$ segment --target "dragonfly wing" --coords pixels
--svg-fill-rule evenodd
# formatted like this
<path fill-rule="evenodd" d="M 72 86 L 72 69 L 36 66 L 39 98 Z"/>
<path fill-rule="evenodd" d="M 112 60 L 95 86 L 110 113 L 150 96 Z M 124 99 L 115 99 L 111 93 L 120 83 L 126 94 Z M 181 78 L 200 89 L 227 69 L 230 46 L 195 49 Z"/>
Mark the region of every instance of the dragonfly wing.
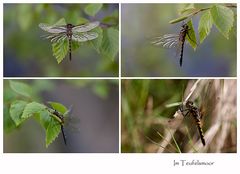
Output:
<path fill-rule="evenodd" d="M 176 58 L 180 53 L 182 48 L 182 43 L 183 42 L 179 41 L 178 42 L 176 45 L 176 56 L 175 54 Z"/>
<path fill-rule="evenodd" d="M 87 32 L 89 33 L 74 34 L 72 36 L 72 40 L 75 41 L 80 42 L 84 42 L 95 39 L 98 37 L 98 34 L 94 32 Z"/>
<path fill-rule="evenodd" d="M 65 120 L 65 126 L 68 128 L 66 129 L 74 132 L 79 132 L 80 130 L 80 117 L 71 114 L 72 112 L 72 106 L 70 106 L 69 110 L 65 112 L 63 116 L 64 116 Z"/>
<path fill-rule="evenodd" d="M 40 22 L 39 26 L 41 29 L 47 32 L 56 34 L 64 32 L 66 32 L 66 27 L 62 26 L 51 26 L 47 24 L 41 23 Z"/>
<path fill-rule="evenodd" d="M 65 40 L 67 37 L 65 33 L 60 33 L 62 34 L 54 34 L 43 36 L 44 37 L 47 39 L 50 39 L 51 42 L 57 42 Z"/>
<path fill-rule="evenodd" d="M 179 111 L 176 111 L 176 112 L 173 117 L 174 118 L 171 118 L 168 122 L 168 126 L 173 129 L 176 129 L 180 127 L 178 126 L 180 126 L 182 122 L 184 117 L 181 112 L 182 111 L 177 110 Z"/>
<path fill-rule="evenodd" d="M 179 35 L 175 34 L 167 34 L 160 37 L 157 37 L 151 42 L 153 45 L 160 46 L 167 48 L 172 48 L 176 46 L 178 44 L 179 40 L 178 37 L 179 39 Z"/>
<path fill-rule="evenodd" d="M 76 26 L 72 28 L 73 34 L 75 32 L 79 33 L 80 32 L 86 32 L 91 30 L 97 27 L 98 25 L 99 27 L 100 22 L 96 21 L 94 22 L 92 22 L 87 24 Z"/>

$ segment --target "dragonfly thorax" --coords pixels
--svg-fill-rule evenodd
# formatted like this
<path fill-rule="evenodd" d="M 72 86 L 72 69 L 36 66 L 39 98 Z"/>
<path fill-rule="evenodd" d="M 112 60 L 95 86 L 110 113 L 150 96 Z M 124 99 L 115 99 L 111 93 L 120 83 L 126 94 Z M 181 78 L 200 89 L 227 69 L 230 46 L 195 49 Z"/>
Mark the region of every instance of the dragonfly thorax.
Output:
<path fill-rule="evenodd" d="M 53 114 L 57 117 L 58 117 L 60 121 L 61 119 L 61 122 L 59 123 L 64 124 L 64 116 L 60 113 L 58 111 L 54 110 L 55 111 L 51 114 Z"/>
<path fill-rule="evenodd" d="M 71 38 L 73 33 L 72 28 L 75 27 L 75 26 L 71 24 L 67 24 L 67 31 L 66 35 L 69 37 L 67 38 Z"/>

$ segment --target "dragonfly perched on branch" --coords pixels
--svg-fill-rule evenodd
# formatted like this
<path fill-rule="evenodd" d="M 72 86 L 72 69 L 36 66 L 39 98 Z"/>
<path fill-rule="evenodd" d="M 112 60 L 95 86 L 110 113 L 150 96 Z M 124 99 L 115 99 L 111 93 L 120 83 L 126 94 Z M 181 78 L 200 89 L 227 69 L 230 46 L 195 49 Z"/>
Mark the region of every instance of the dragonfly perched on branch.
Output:
<path fill-rule="evenodd" d="M 43 37 L 50 39 L 51 42 L 64 42 L 66 39 L 68 42 L 68 46 L 69 58 L 71 62 L 72 41 L 79 42 L 85 42 L 96 39 L 98 37 L 98 33 L 93 31 L 90 30 L 92 30 L 99 26 L 100 22 L 96 21 L 95 22 L 91 22 L 83 25 L 76 25 L 76 26 L 72 24 L 62 25 L 51 25 L 43 23 L 40 23 L 39 26 L 41 29 L 49 33 L 51 33 Z"/>
<path fill-rule="evenodd" d="M 202 124 L 201 122 L 202 116 L 200 110 L 197 106 L 194 105 L 192 101 L 188 100 L 185 105 L 181 104 L 179 108 L 179 109 L 181 112 L 181 113 L 184 117 L 189 116 L 189 115 L 193 117 L 196 123 L 197 129 L 198 127 L 199 135 L 200 136 L 203 146 L 205 146 L 205 142 L 204 135 L 202 128 Z"/>
<path fill-rule="evenodd" d="M 183 58 L 184 46 L 186 39 L 187 38 L 191 45 L 195 47 L 197 45 L 195 41 L 195 35 L 194 33 L 194 37 L 192 34 L 192 26 L 189 26 L 189 23 L 184 23 L 186 24 L 183 24 L 181 29 L 179 33 L 180 34 L 166 34 L 162 36 L 153 38 L 152 44 L 157 46 L 161 46 L 165 48 L 172 48 L 176 47 L 177 49 L 176 56 L 178 56 L 179 54 L 180 60 L 180 66 L 182 66 Z M 190 35 L 192 35 L 194 38 L 191 38 Z"/>
<path fill-rule="evenodd" d="M 189 92 L 187 97 L 185 99 L 179 106 L 178 109 L 174 115 L 175 116 L 168 121 L 170 128 L 175 129 L 179 129 L 183 122 L 184 122 L 184 124 L 190 123 L 188 125 L 188 133 L 190 136 L 190 131 L 191 129 L 194 133 L 195 135 L 195 129 L 192 130 L 194 124 L 196 125 L 199 136 L 204 147 L 206 144 L 205 138 L 204 136 L 204 132 L 202 128 L 203 122 L 203 118 L 204 116 L 206 120 L 206 115 L 212 114 L 211 113 L 217 100 L 212 87 L 214 81 L 210 80 L 199 80 L 195 82 L 193 83 L 195 84 L 189 83 L 189 86 L 191 88 L 185 91 Z M 193 102 L 198 98 L 201 102 L 201 103 L 199 107 Z M 191 117 L 194 119 L 187 119 L 187 117 Z M 195 123 L 191 122 L 194 121 Z"/>

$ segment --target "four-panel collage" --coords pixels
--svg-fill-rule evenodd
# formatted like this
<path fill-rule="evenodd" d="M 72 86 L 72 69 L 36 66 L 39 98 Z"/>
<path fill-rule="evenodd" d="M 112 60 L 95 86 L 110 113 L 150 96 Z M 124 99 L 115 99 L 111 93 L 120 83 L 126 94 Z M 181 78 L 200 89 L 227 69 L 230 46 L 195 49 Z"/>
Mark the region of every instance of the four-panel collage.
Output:
<path fill-rule="evenodd" d="M 237 153 L 237 4 L 155 3 L 77 3 L 73 4 L 63 3 L 59 4 L 3 3 L 3 132 L 3 153 L 10 153 L 187 153 Z"/>

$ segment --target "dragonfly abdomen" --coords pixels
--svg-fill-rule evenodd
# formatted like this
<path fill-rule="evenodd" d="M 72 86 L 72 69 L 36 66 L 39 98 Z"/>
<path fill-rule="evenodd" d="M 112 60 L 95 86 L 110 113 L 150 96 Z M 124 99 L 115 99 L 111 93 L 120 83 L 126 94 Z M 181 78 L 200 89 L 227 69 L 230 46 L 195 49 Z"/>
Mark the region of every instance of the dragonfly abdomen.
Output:
<path fill-rule="evenodd" d="M 183 57 L 184 43 L 183 41 L 181 47 L 180 60 L 180 66 L 182 66 Z"/>
<path fill-rule="evenodd" d="M 180 33 L 179 42 L 180 40 L 181 46 L 180 61 L 180 66 L 182 66 L 183 57 L 183 53 L 185 40 L 187 34 L 187 30 L 183 28 Z"/>
<path fill-rule="evenodd" d="M 72 41 L 72 37 L 70 35 L 69 40 L 69 59 L 71 62 L 71 51 Z"/>
<path fill-rule="evenodd" d="M 71 24 L 67 24 L 67 33 L 69 48 L 69 59 L 71 62 L 71 51 L 72 37 L 73 33 L 72 28 L 75 26 Z"/>
<path fill-rule="evenodd" d="M 196 124 L 198 129 L 201 140 L 203 145 L 205 146 L 205 141 L 203 131 L 201 125 L 201 121 L 197 118 L 195 117 Z"/>
<path fill-rule="evenodd" d="M 63 125 L 61 123 L 61 130 L 63 137 L 65 145 L 67 145 L 66 135 L 65 134 Z"/>

